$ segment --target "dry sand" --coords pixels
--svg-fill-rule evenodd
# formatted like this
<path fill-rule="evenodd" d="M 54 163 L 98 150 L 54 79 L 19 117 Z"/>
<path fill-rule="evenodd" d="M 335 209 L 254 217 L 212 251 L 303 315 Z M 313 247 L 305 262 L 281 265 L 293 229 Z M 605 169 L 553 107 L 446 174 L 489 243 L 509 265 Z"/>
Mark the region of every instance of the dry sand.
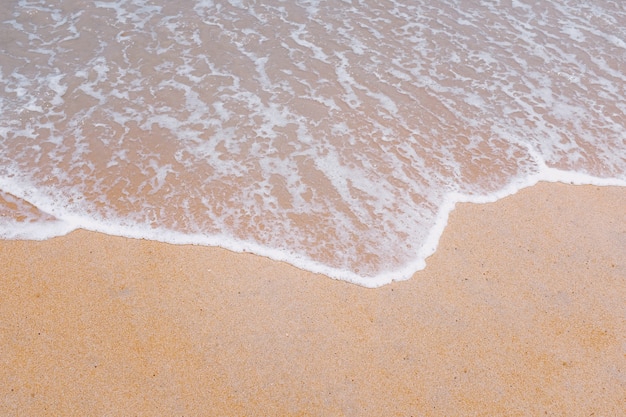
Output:
<path fill-rule="evenodd" d="M 626 415 L 626 188 L 540 184 L 491 205 L 459 204 L 428 267 L 409 280 L 369 290 L 255 256 L 213 248 L 173 245 L 114 237 L 82 231 L 44 242 L 0 241 L 0 416 L 70 415 L 163 416 L 403 416 L 534 415 L 609 416 Z"/>

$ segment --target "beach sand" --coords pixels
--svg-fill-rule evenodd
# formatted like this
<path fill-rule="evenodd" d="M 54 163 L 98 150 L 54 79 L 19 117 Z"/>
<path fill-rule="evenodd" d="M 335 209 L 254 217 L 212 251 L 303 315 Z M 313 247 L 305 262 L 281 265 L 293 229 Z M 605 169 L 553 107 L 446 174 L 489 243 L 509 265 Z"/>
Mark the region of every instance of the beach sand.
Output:
<path fill-rule="evenodd" d="M 611 416 L 626 414 L 626 188 L 540 184 L 489 205 L 459 204 L 451 216 L 437 252 L 428 259 L 428 267 L 409 280 L 371 290 L 299 270 L 289 265 L 249 254 L 237 254 L 218 248 L 174 245 L 109 236 L 82 230 L 44 242 L 0 241 L 0 416 L 72 415 L 167 416 L 460 416 L 532 415 Z"/>

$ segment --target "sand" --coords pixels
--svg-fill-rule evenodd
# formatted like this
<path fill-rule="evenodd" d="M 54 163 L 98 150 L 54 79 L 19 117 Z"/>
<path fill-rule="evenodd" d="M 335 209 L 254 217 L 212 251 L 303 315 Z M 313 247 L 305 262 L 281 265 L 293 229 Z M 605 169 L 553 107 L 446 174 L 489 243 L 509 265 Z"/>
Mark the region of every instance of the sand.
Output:
<path fill-rule="evenodd" d="M 626 188 L 539 184 L 498 202 L 484 205 L 462 204 L 453 212 L 437 252 L 428 261 L 428 267 L 409 280 L 371 290 L 299 270 L 291 266 L 249 254 L 237 254 L 217 248 L 171 245 L 81 231 L 43 242 L 0 241 L 0 416 L 68 415 L 163 416 L 461 416 L 532 415 L 611 416 L 626 415 Z"/>

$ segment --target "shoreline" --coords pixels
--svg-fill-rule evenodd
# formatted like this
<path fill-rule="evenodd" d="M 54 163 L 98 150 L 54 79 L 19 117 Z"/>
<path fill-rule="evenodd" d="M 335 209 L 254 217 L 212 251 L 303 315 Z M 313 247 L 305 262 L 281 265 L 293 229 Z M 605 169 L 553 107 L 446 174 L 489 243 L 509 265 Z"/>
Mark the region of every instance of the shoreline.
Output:
<path fill-rule="evenodd" d="M 626 193 L 626 188 L 540 183 L 494 203 L 459 203 L 451 213 L 436 252 L 426 259 L 426 268 L 407 279 L 371 289 L 303 271 L 285 263 L 214 247 L 178 245 L 110 236 L 81 230 L 45 241 L 0 241 L 3 301 L 0 305 L 0 337 L 3 347 L 0 391 L 2 415 L 67 415 L 138 414 L 234 415 L 497 415 L 575 414 L 618 415 L 626 406 Z"/>

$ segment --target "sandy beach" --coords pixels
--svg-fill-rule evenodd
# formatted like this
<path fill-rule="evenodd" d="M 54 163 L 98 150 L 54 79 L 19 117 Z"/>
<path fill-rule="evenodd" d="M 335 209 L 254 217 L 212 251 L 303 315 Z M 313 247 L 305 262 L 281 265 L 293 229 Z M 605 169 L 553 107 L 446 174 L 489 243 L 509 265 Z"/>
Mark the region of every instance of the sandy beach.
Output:
<path fill-rule="evenodd" d="M 626 414 L 626 188 L 540 184 L 498 202 L 484 205 L 460 204 L 452 214 L 438 250 L 428 261 L 428 266 L 411 279 L 371 290 L 299 270 L 291 266 L 249 254 L 237 254 L 218 248 L 172 245 L 79 231 L 47 241 L 0 241 L 0 414 L 4 416 L 74 415 L 149 416 L 527 416 L 535 415 L 613 416 Z"/>

